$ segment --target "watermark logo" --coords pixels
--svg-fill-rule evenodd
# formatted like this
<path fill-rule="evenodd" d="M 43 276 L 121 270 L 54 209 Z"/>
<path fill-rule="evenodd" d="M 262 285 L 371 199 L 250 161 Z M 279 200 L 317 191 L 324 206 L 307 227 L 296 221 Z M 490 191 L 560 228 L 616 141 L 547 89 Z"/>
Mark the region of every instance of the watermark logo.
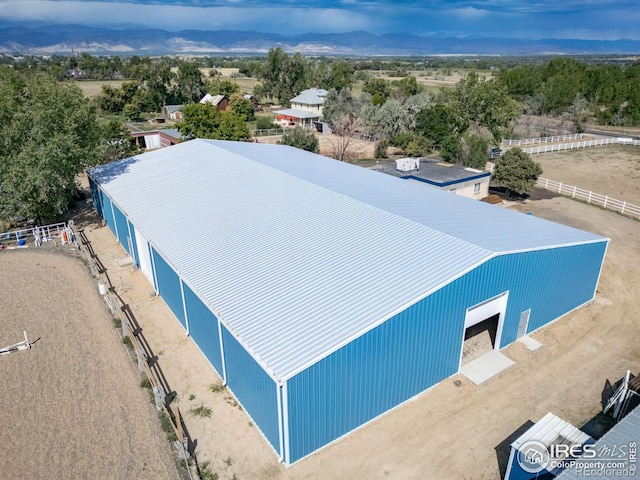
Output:
<path fill-rule="evenodd" d="M 517 460 L 520 466 L 525 472 L 534 474 L 545 470 L 549 465 L 551 459 L 549 451 L 543 443 L 533 440 L 524 443 L 521 447 L 518 452 Z"/>
<path fill-rule="evenodd" d="M 585 477 L 598 478 L 612 476 L 623 478 L 636 478 L 637 468 L 637 442 L 619 445 L 601 445 L 597 447 L 593 444 L 577 445 L 553 444 L 548 447 L 539 441 L 532 440 L 523 443 L 518 452 L 517 459 L 519 465 L 526 473 L 537 474 L 544 470 L 553 471 L 574 468 L 578 477 Z"/>

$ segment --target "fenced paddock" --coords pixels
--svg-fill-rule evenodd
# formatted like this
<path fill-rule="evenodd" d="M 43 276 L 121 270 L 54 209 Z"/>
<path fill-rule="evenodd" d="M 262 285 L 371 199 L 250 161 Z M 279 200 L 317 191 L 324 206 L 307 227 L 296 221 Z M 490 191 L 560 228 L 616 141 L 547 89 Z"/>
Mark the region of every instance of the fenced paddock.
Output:
<path fill-rule="evenodd" d="M 502 142 L 503 145 L 514 146 L 533 145 L 537 144 L 550 143 L 562 142 L 568 140 L 574 140 L 583 138 L 583 133 L 577 133 L 575 134 L 570 134 L 555 136 L 537 138 L 521 139 L 503 139 Z"/>
<path fill-rule="evenodd" d="M 140 377 L 98 294 L 95 282 L 72 245 L 54 247 L 50 241 L 46 248 L 19 248 L 0 251 L 0 322 L 0 346 L 13 344 L 27 332 L 31 349 L 0 356 L 0 375 L 3 385 L 3 394 L 0 398 L 0 429 L 3 441 L 0 451 L 1 478 L 9 479 L 53 478 L 138 479 L 179 479 L 174 456 L 158 423 L 158 418 L 149 402 L 147 392 L 139 387 Z"/>
<path fill-rule="evenodd" d="M 618 138 L 614 138 L 596 139 L 576 142 L 551 144 L 537 147 L 523 148 L 522 151 L 529 154 L 535 154 L 585 148 L 612 145 L 623 145 L 640 146 L 640 140 L 635 140 L 631 138 L 623 137 Z"/>
<path fill-rule="evenodd" d="M 640 219 L 640 206 L 639 206 L 604 195 L 570 185 L 544 178 L 537 178 L 536 186 L 576 199 L 608 209 L 612 210 L 625 215 Z"/>

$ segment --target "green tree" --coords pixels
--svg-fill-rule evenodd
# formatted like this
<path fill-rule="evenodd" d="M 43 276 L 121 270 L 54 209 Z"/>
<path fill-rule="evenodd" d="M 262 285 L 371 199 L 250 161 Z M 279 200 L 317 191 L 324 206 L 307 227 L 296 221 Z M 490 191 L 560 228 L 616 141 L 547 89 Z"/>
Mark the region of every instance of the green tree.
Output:
<path fill-rule="evenodd" d="M 508 95 L 506 87 L 494 80 L 482 80 L 476 72 L 471 72 L 467 77 L 459 82 L 448 94 L 450 102 L 448 106 L 452 114 L 466 123 L 473 123 L 478 126 L 487 128 L 493 136 L 495 143 L 499 143 L 510 131 L 512 122 L 516 120 L 521 113 L 522 106 Z"/>
<path fill-rule="evenodd" d="M 250 133 L 244 120 L 243 117 L 232 111 L 217 111 L 215 107 L 210 104 L 205 104 L 196 103 L 186 105 L 183 109 L 184 120 L 176 125 L 180 133 L 186 137 L 193 138 L 201 138 L 242 141 L 250 139 Z"/>
<path fill-rule="evenodd" d="M 345 88 L 338 90 L 334 89 L 328 90 L 323 107 L 322 121 L 331 125 L 334 119 L 346 114 L 358 115 L 360 107 L 360 102 L 352 94 L 349 88 Z"/>
<path fill-rule="evenodd" d="M 320 84 L 326 89 L 336 89 L 338 90 L 346 88 L 351 88 L 353 84 L 353 69 L 350 63 L 344 60 L 337 60 L 332 63 L 326 83 Z"/>
<path fill-rule="evenodd" d="M 392 87 L 395 89 L 395 96 L 404 99 L 423 92 L 424 88 L 422 85 L 418 84 L 416 78 L 411 76 L 398 80 L 391 82 Z"/>
<path fill-rule="evenodd" d="M 440 155 L 443 160 L 449 163 L 458 163 L 459 159 L 458 155 L 460 150 L 460 137 L 457 135 L 448 135 L 441 140 L 440 145 Z"/>
<path fill-rule="evenodd" d="M 512 192 L 521 195 L 528 193 L 533 189 L 538 178 L 543 172 L 539 163 L 533 161 L 528 154 L 524 152 L 519 148 L 514 148 L 509 150 L 496 160 L 494 169 L 492 175 L 492 181 L 497 184 L 505 188 L 508 196 L 510 196 Z"/>
<path fill-rule="evenodd" d="M 260 116 L 256 116 L 255 121 L 256 119 L 256 129 L 262 130 L 271 129 L 277 128 L 277 126 L 274 122 L 274 117 L 261 115 Z"/>
<path fill-rule="evenodd" d="M 207 91 L 212 95 L 225 95 L 229 97 L 239 92 L 240 92 L 240 86 L 235 82 L 230 80 L 224 79 L 215 79 L 207 85 Z"/>
<path fill-rule="evenodd" d="M 100 138 L 95 108 L 83 95 L 80 89 L 71 82 L 60 83 L 50 76 L 40 73 L 25 79 L 10 71 L 6 70 L 0 72 L 0 150 L 2 157 L 2 167 L 0 171 L 0 219 L 10 219 L 16 217 L 33 218 L 42 221 L 56 220 L 65 213 L 69 202 L 76 190 L 75 177 L 88 166 L 95 164 L 98 160 Z"/>
<path fill-rule="evenodd" d="M 375 105 L 383 105 L 389 97 L 390 91 L 388 82 L 383 79 L 379 78 L 373 78 L 364 82 L 363 91 L 369 93 L 372 97 L 372 103 Z"/>
<path fill-rule="evenodd" d="M 95 98 L 99 109 L 104 112 L 108 112 L 117 114 L 123 111 L 125 104 L 124 94 L 122 89 L 111 86 L 107 84 L 103 84 L 101 88 L 101 93 Z"/>
<path fill-rule="evenodd" d="M 408 156 L 415 157 L 424 157 L 428 155 L 432 152 L 433 146 L 433 142 L 425 137 L 419 135 L 415 135 L 408 144 L 406 148 L 406 152 Z"/>
<path fill-rule="evenodd" d="M 312 131 L 306 131 L 300 127 L 295 127 L 295 128 L 287 130 L 280 140 L 279 139 L 278 144 L 292 146 L 304 150 L 316 153 L 319 151 L 319 141 Z"/>
<path fill-rule="evenodd" d="M 471 133 L 467 131 L 462 136 L 460 140 L 458 156 L 459 161 L 465 166 L 477 169 L 484 170 L 487 162 L 488 141 L 480 136 Z"/>
<path fill-rule="evenodd" d="M 205 84 L 202 73 L 196 63 L 181 60 L 178 64 L 178 70 L 176 75 L 175 82 L 171 90 L 172 95 L 172 103 L 176 104 L 180 104 L 192 102 L 197 102 L 203 97 L 205 90 Z"/>
<path fill-rule="evenodd" d="M 445 139 L 450 136 L 458 136 L 468 128 L 468 122 L 464 119 L 454 114 L 449 106 L 442 104 L 437 104 L 423 110 L 418 116 L 416 120 L 416 131 L 433 141 L 435 145 L 441 147 Z"/>
<path fill-rule="evenodd" d="M 310 86 L 311 78 L 311 67 L 308 61 L 298 52 L 291 58 L 279 47 L 269 51 L 266 61 L 257 76 L 261 83 L 255 87 L 254 92 L 259 96 L 266 97 L 270 99 L 276 99 L 283 104 L 288 104 L 289 100 Z"/>
<path fill-rule="evenodd" d="M 100 163 L 106 163 L 130 157 L 143 152 L 143 150 L 136 146 L 132 140 L 130 133 L 124 124 L 116 120 L 109 120 L 100 125 L 102 140 L 102 146 Z"/>
<path fill-rule="evenodd" d="M 230 107 L 232 111 L 239 115 L 243 117 L 245 121 L 254 121 L 255 117 L 255 113 L 253 103 L 240 94 L 235 94 L 230 99 Z"/>

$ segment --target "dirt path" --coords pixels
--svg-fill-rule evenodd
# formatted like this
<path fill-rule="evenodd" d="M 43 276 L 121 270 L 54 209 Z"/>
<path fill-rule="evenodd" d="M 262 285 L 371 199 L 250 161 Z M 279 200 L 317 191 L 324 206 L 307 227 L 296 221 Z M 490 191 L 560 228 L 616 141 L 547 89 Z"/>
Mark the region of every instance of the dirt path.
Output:
<path fill-rule="evenodd" d="M 8 346 L 22 339 L 22 331 L 26 330 L 34 345 L 32 350 L 0 356 L 0 375 L 4 390 L 0 400 L 0 477 L 8 479 L 178 479 L 173 452 L 160 428 L 157 416 L 145 390 L 139 387 L 140 377 L 130 355 L 115 329 L 85 265 L 77 258 L 42 250 L 26 249 L 0 252 L 0 346 Z"/>

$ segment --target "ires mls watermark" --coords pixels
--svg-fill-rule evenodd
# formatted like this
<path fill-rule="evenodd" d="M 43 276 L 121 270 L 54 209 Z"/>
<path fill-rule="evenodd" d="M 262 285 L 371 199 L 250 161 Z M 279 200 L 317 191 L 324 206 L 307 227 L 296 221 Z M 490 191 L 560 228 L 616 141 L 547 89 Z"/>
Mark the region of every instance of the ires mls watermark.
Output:
<path fill-rule="evenodd" d="M 548 447 L 539 441 L 532 440 L 524 443 L 519 450 L 517 460 L 520 466 L 525 472 L 535 474 L 545 470 L 552 472 L 558 469 L 562 470 L 573 468 L 578 477 L 602 478 L 607 477 L 635 478 L 637 470 L 637 442 L 618 445 L 595 445 L 591 444 L 579 445 L 553 444 Z"/>

